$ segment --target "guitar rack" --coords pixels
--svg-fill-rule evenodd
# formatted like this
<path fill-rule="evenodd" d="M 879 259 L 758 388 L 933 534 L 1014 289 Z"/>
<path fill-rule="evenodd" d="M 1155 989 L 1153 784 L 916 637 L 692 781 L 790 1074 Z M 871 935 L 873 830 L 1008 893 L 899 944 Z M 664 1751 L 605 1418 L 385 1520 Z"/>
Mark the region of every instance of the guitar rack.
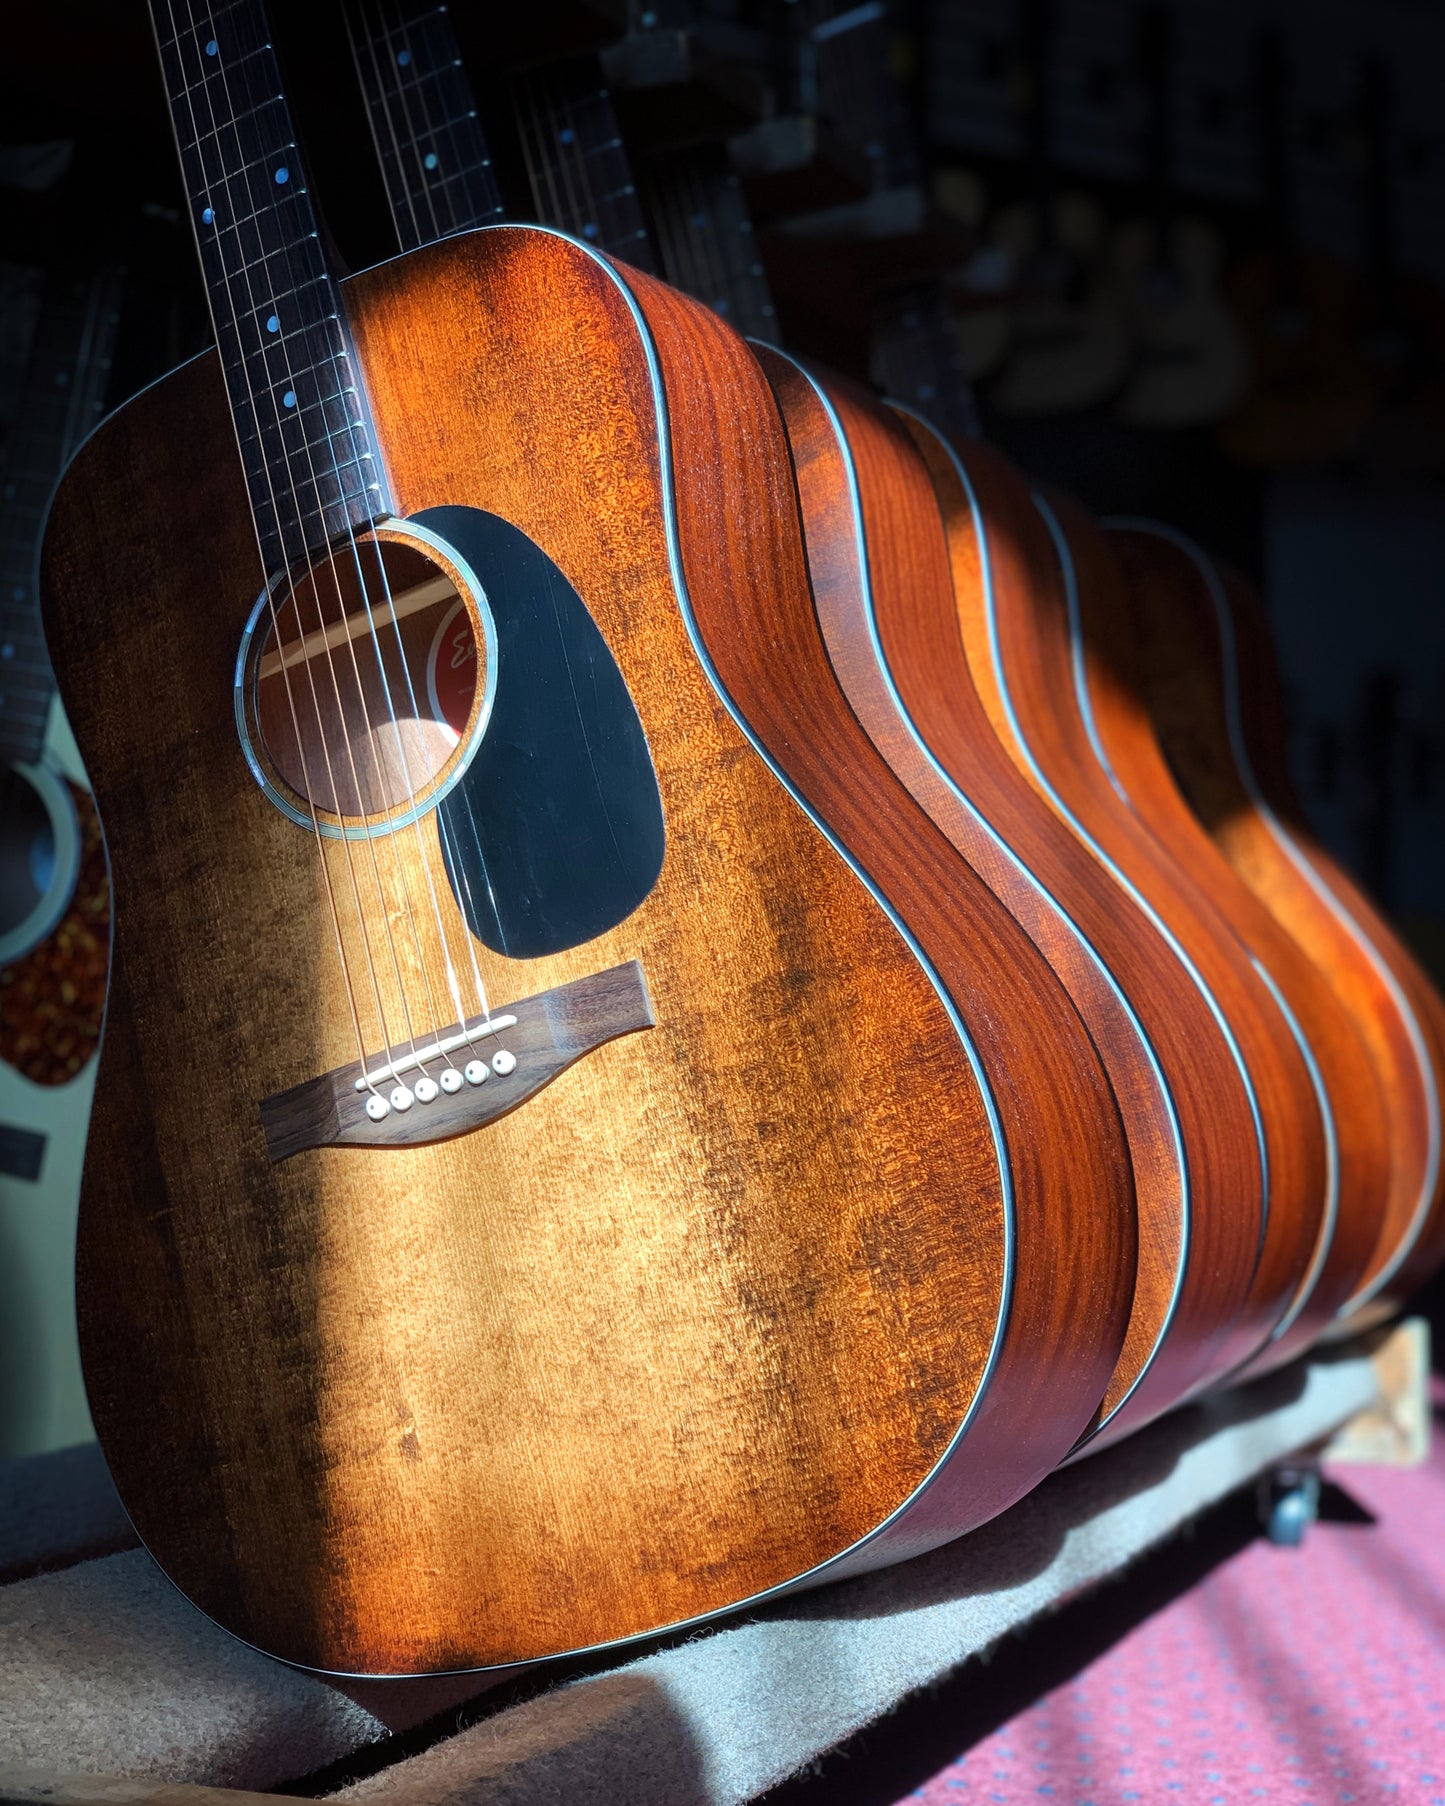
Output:
<path fill-rule="evenodd" d="M 1110 1450 L 1063 1470 L 983 1529 L 902 1566 L 801 1593 L 695 1633 L 577 1664 L 510 1672 L 479 1696 L 476 1675 L 412 1681 L 329 1681 L 279 1664 L 220 1631 L 171 1587 L 129 1530 L 94 1446 L 0 1465 L 0 1705 L 0 1802 L 94 1805 L 240 1806 L 260 1789 L 407 1805 L 574 1799 L 600 1806 L 732 1806 L 756 1797 L 894 1707 L 1015 1633 L 1038 1635 L 1049 1612 L 1120 1572 L 1236 1489 L 1257 1484 L 1266 1527 L 1277 1542 L 1291 1541 L 1307 1519 L 1313 1459 L 1324 1446 L 1340 1459 L 1412 1461 L 1423 1453 L 1427 1340 L 1424 1324 L 1409 1321 L 1178 1411 Z"/>

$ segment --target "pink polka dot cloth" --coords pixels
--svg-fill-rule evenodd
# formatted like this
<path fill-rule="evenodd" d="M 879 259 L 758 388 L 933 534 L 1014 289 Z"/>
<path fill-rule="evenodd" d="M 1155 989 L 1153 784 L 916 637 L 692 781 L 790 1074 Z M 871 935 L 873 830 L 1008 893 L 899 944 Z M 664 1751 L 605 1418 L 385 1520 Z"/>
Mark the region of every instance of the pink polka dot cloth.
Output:
<path fill-rule="evenodd" d="M 1342 1468 L 1335 1479 L 1377 1522 L 1320 1521 L 1294 1550 L 1257 1540 L 1128 1633 L 1078 1674 L 986 1737 L 906 1797 L 933 1806 L 1257 1806 L 1445 1806 L 1445 1455 L 1438 1440 L 1430 1461 L 1420 1469 Z M 1044 1623 L 1028 1634 L 1048 1637 Z"/>

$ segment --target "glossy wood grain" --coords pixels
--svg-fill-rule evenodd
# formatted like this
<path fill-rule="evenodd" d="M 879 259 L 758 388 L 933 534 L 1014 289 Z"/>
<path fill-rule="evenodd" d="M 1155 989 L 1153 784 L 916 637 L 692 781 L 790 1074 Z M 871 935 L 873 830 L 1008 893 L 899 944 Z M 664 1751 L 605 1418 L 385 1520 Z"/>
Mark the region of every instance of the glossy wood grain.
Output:
<path fill-rule="evenodd" d="M 1220 1377 L 1265 1345 L 1294 1301 L 1315 1249 L 1326 1195 L 1326 1148 L 1310 1077 L 1286 1024 L 1211 896 L 1182 872 L 1107 778 L 1075 694 L 1068 600 L 1058 556 L 1022 478 L 995 454 L 970 442 L 949 449 L 918 422 L 912 429 L 926 459 L 950 533 L 957 626 L 971 677 L 989 722 L 1020 772 L 1122 884 L 1153 932 L 1139 937 L 1140 997 L 1150 995 L 1147 961 L 1153 956 L 1159 993 L 1150 1020 L 1189 1131 L 1204 1243 L 1180 1343 L 1200 1338 L 1198 1383 Z M 1123 689 L 1106 704 L 1124 712 L 1135 705 Z"/>
<path fill-rule="evenodd" d="M 346 303 L 399 511 L 445 501 L 499 512 L 546 550 L 583 597 L 623 674 L 645 729 L 664 805 L 667 855 L 654 890 L 621 926 L 570 952 L 514 964 L 477 948 L 493 995 L 526 996 L 637 958 L 657 1025 L 598 1048 L 513 1113 L 474 1135 L 419 1149 L 324 1148 L 268 1161 L 259 1101 L 355 1057 L 315 843 L 271 807 L 245 769 L 229 717 L 235 646 L 260 581 L 219 375 L 208 355 L 146 392 L 90 440 L 56 498 L 44 559 L 49 640 L 106 825 L 116 897 L 116 962 L 77 1250 L 84 1354 L 97 1429 L 136 1527 L 183 1590 L 232 1630 L 295 1661 L 348 1671 L 408 1672 L 511 1662 L 681 1622 L 790 1581 L 849 1550 L 855 1566 L 961 1531 L 1015 1498 L 1061 1457 L 1094 1413 L 1123 1338 L 1134 1271 L 1132 1197 L 1117 1110 L 1092 1045 L 1034 949 L 880 765 L 822 669 L 785 444 L 770 393 L 741 341 L 691 302 L 632 277 L 655 337 L 669 416 L 661 427 L 647 343 L 622 287 L 593 255 L 543 232 L 507 229 L 451 240 L 351 280 Z M 682 604 L 681 576 L 723 684 L 816 816 L 790 798 L 706 674 Z M 435 843 L 394 836 L 395 884 L 446 877 Z M 324 852 L 338 885 L 347 842 Z"/>
<path fill-rule="evenodd" d="M 1278 1364 L 1329 1327 L 1358 1284 L 1375 1238 L 1388 1182 L 1378 1085 L 1366 1048 L 1331 979 L 1245 884 L 1193 814 L 1171 771 L 1144 700 L 1148 691 L 1130 604 L 1127 576 L 1102 530 L 1077 507 L 1051 497 L 1077 578 L 1080 686 L 1090 705 L 1101 759 L 1159 845 L 1227 920 L 1255 969 L 1266 978 L 1313 1064 L 1313 1075 L 1332 1131 L 1337 1208 L 1333 1234 L 1321 1248 L 1307 1295 L 1297 1298 L 1294 1320 L 1261 1356 L 1261 1365 Z M 1135 698 L 1127 710 L 1109 706 L 1122 687 Z"/>
<path fill-rule="evenodd" d="M 1029 935 L 1066 986 L 1101 1052 L 1125 1121 L 1140 1217 L 1139 1272 L 1128 1335 L 1093 1432 L 1118 1431 L 1178 1398 L 1188 1385 L 1188 1355 L 1169 1332 L 1188 1257 L 1191 1206 L 1186 1161 L 1172 1098 L 1140 1018 L 1130 1003 L 1132 969 L 1121 975 L 1093 935 L 1114 940 L 1121 896 L 1014 771 L 978 706 L 958 644 L 947 541 L 926 467 L 894 416 L 841 378 L 810 373 L 780 353 L 760 347 L 758 355 L 778 397 L 792 447 L 819 623 L 837 677 L 870 738 L 911 793 Z M 1235 1260 L 1241 1292 L 1252 1269 L 1253 1242 Z"/>
<path fill-rule="evenodd" d="M 1121 537 L 1151 693 L 1167 753 L 1191 801 L 1235 867 L 1325 969 L 1363 1034 L 1379 1077 L 1380 1122 L 1389 1136 L 1390 1191 L 1356 1303 L 1398 1302 L 1440 1260 L 1440 1045 L 1431 1018 L 1440 1008 L 1438 993 L 1396 934 L 1311 833 L 1294 791 L 1286 763 L 1283 710 L 1272 642 L 1259 597 L 1237 573 L 1213 564 L 1195 545 L 1171 535 L 1171 545 L 1137 531 Z M 1183 674 L 1176 665 L 1187 654 L 1192 668 Z"/>

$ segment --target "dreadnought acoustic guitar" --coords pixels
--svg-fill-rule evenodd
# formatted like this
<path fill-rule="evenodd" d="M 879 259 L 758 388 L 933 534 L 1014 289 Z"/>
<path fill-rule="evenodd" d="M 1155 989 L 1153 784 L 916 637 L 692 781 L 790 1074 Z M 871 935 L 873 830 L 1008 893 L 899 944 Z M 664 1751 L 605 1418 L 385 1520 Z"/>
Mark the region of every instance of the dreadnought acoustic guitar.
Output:
<path fill-rule="evenodd" d="M 1232 867 L 1329 976 L 1368 1046 L 1378 1081 L 1351 1113 L 1340 1117 L 1350 1134 L 1369 1136 L 1369 1154 L 1389 1176 L 1369 1257 L 1346 1313 L 1403 1300 L 1417 1266 L 1414 1259 L 1441 1189 L 1439 1083 L 1428 1015 L 1415 1001 L 1429 984 L 1396 942 L 1392 959 L 1333 886 L 1317 849 L 1293 822 L 1289 796 L 1277 808 L 1257 775 L 1249 741 L 1236 616 L 1247 612 L 1238 580 L 1229 580 L 1188 538 L 1151 522 L 1117 523 L 1110 533 L 1126 574 L 1143 690 L 1169 764 L 1190 802 Z M 1256 614 L 1250 639 L 1253 660 L 1262 660 L 1263 622 Z"/>
<path fill-rule="evenodd" d="M 861 697 L 847 662 L 832 657 L 854 709 L 910 791 L 1044 953 L 1074 1001 L 1100 1050 L 1124 1119 L 1141 1222 L 1141 1267 L 1125 1342 L 1087 1441 L 1114 1424 L 1163 1342 L 1187 1232 L 1180 1210 L 1188 1189 L 1156 1060 L 1118 984 L 1055 900 L 1072 882 L 1066 866 L 1052 894 L 971 803 L 912 769 L 874 725 L 888 699 Z M 642 191 L 663 266 L 728 320 L 766 328 L 772 311 L 736 180 L 713 148 L 695 147 L 644 163 L 642 182 L 635 184 L 605 95 L 576 63 L 535 70 L 512 88 L 535 202 L 576 233 L 606 229 L 606 241 L 634 253 L 641 213 L 632 214 L 626 199 Z M 454 36 L 431 8 L 401 0 L 356 2 L 351 11 L 353 49 L 400 241 L 406 245 L 419 228 L 448 229 L 490 217 L 498 199 L 482 144 L 472 144 L 463 169 L 444 180 L 428 168 L 430 115 L 476 117 Z M 846 494 L 846 471 L 803 459 L 786 405 L 810 551 L 810 573 L 824 642 L 832 649 L 840 565 L 816 555 L 833 522 L 828 500 L 818 503 L 820 479 Z M 1050 818 L 1030 792 L 1006 785 L 994 819 L 1040 815 L 1046 845 Z M 758 353 L 776 387 L 785 361 L 761 347 Z M 614 196 L 610 217 L 596 203 L 600 193 Z M 916 557 L 917 547 L 905 540 L 899 555 Z"/>
<path fill-rule="evenodd" d="M 1117 1107 L 1087 1032 L 1038 952 L 874 757 L 820 659 L 787 446 L 767 383 L 742 341 L 708 310 L 554 232 L 505 227 L 452 238 L 340 283 L 327 266 L 262 8 L 244 0 L 220 12 L 163 3 L 156 28 L 218 347 L 145 392 L 89 439 L 52 505 L 41 577 L 52 656 L 105 822 L 115 892 L 114 968 L 77 1248 L 83 1356 L 97 1430 L 135 1527 L 176 1583 L 221 1624 L 263 1648 L 327 1671 L 412 1673 L 516 1662 L 681 1624 L 798 1581 L 885 1562 L 963 1531 L 1014 1499 L 1062 1458 L 1095 1413 L 1124 1337 L 1135 1273 L 1135 1203 Z M 468 683 L 446 660 L 460 607 L 481 653 Z"/>

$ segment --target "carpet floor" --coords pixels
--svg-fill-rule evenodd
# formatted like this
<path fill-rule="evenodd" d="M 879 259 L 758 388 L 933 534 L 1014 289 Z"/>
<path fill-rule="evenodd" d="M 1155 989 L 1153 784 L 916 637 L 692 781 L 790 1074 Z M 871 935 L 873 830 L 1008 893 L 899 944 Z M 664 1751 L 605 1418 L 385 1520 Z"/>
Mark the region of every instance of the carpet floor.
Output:
<path fill-rule="evenodd" d="M 1431 1459 L 1417 1470 L 1342 1468 L 1324 1486 L 1321 1518 L 1297 1549 L 1274 1547 L 1257 1534 L 1251 1501 L 1238 1498 L 1117 1582 L 1086 1597 L 903 1709 L 768 1798 L 777 1806 L 1121 1806 L 1445 1806 L 1445 1445 L 1438 1429 Z"/>

